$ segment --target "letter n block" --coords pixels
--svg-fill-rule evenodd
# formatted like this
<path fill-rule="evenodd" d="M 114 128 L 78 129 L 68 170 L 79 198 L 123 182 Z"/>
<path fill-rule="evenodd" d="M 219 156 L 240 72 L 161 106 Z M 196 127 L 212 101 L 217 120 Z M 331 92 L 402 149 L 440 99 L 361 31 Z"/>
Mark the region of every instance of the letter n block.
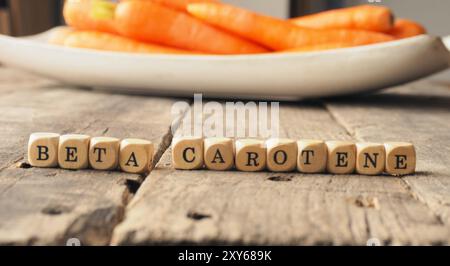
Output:
<path fill-rule="evenodd" d="M 203 138 L 199 137 L 175 137 L 172 142 L 172 156 L 173 166 L 175 169 L 186 170 L 191 170 L 200 169 L 203 167 L 204 159 Z"/>
<path fill-rule="evenodd" d="M 60 137 L 58 153 L 58 162 L 60 167 L 64 169 L 83 169 L 87 168 L 89 164 L 88 155 L 90 136 L 85 135 L 73 134 L 65 135 Z"/>
<path fill-rule="evenodd" d="M 31 165 L 37 167 L 58 167 L 58 147 L 60 135 L 55 133 L 34 133 L 30 135 L 28 146 L 28 160 Z"/>
<path fill-rule="evenodd" d="M 139 139 L 123 139 L 120 144 L 119 159 L 119 165 L 121 170 L 128 173 L 139 174 L 144 174 L 149 172 L 151 168 L 153 161 L 154 147 L 152 142 L 147 140 Z"/>
<path fill-rule="evenodd" d="M 267 167 L 269 171 L 276 172 L 287 172 L 295 170 L 297 163 L 297 150 L 298 150 L 296 141 L 288 139 L 283 139 L 273 138 L 266 141 L 267 155 Z"/>
<path fill-rule="evenodd" d="M 416 164 L 416 154 L 414 145 L 410 143 L 398 142 L 392 142 L 390 143 L 385 143 L 386 155 L 386 172 L 391 175 L 398 176 L 412 174 L 415 172 Z"/>
<path fill-rule="evenodd" d="M 235 150 L 236 154 L 235 163 L 237 170 L 242 171 L 250 172 L 261 171 L 265 169 L 266 165 L 266 147 L 264 141 L 260 140 L 252 139 L 243 139 L 235 141 Z"/>
<path fill-rule="evenodd" d="M 327 147 L 324 141 L 320 140 L 301 140 L 297 142 L 298 149 L 297 170 L 304 173 L 324 173 L 327 165 Z"/>
<path fill-rule="evenodd" d="M 327 170 L 329 173 L 336 174 L 349 174 L 354 173 L 356 165 L 356 146 L 353 142 L 339 141 L 328 141 L 326 143 L 328 151 Z"/>
<path fill-rule="evenodd" d="M 213 170 L 221 171 L 230 170 L 234 165 L 234 147 L 233 140 L 228 138 L 208 138 L 204 140 L 204 155 L 205 165 L 208 169 Z"/>
<path fill-rule="evenodd" d="M 358 174 L 369 175 L 379 175 L 383 173 L 385 169 L 385 149 L 383 144 L 371 143 L 357 143 L 357 153 L 356 170 Z"/>
<path fill-rule="evenodd" d="M 114 170 L 118 167 L 119 157 L 119 152 L 120 140 L 116 138 L 106 137 L 95 137 L 90 140 L 89 155 L 89 161 L 90 165 L 93 169 L 102 170 Z"/>

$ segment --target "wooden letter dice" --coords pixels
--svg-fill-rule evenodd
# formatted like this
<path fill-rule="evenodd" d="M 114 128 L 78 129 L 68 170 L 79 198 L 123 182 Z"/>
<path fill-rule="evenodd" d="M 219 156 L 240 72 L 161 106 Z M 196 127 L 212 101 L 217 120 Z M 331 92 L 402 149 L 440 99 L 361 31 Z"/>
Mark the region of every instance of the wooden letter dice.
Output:
<path fill-rule="evenodd" d="M 58 149 L 59 139 L 60 135 L 53 133 L 34 133 L 30 135 L 28 146 L 28 160 L 31 165 L 37 167 L 58 167 Z"/>
<path fill-rule="evenodd" d="M 325 171 L 327 164 L 327 147 L 324 141 L 318 140 L 301 140 L 297 142 L 298 149 L 297 170 L 304 173 L 321 173 Z"/>
<path fill-rule="evenodd" d="M 250 172 L 261 171 L 265 169 L 266 165 L 266 149 L 264 141 L 253 139 L 243 139 L 235 141 L 235 150 L 236 154 L 235 163 L 237 170 Z"/>
<path fill-rule="evenodd" d="M 385 149 L 383 144 L 369 143 L 356 143 L 357 149 L 356 170 L 358 174 L 369 175 L 377 175 L 382 174 L 385 168 Z"/>
<path fill-rule="evenodd" d="M 267 167 L 269 171 L 276 172 L 287 172 L 292 171 L 296 168 L 297 156 L 297 145 L 294 140 L 286 139 L 280 139 L 274 138 L 266 141 L 267 157 Z"/>
<path fill-rule="evenodd" d="M 203 145 L 203 139 L 200 137 L 175 137 L 172 142 L 172 155 L 173 165 L 175 169 L 188 170 L 192 170 L 199 169 L 203 167 L 204 160 L 203 158 L 204 154 Z"/>
<path fill-rule="evenodd" d="M 120 140 L 116 138 L 106 137 L 95 137 L 90 140 L 89 155 L 89 161 L 90 165 L 93 169 L 102 170 L 114 170 L 117 168 L 119 160 L 119 152 Z"/>
<path fill-rule="evenodd" d="M 83 169 L 87 168 L 89 164 L 88 155 L 88 151 L 89 147 L 90 137 L 86 135 L 70 134 L 68 135 L 64 135 L 60 137 L 58 153 L 58 162 L 60 167 L 64 169 Z"/>
<path fill-rule="evenodd" d="M 139 174 L 144 174 L 149 172 L 151 168 L 153 161 L 154 147 L 152 142 L 147 140 L 139 139 L 123 139 L 120 144 L 119 159 L 119 165 L 121 170 L 128 173 Z"/>
<path fill-rule="evenodd" d="M 204 140 L 204 155 L 205 165 L 208 169 L 212 170 L 216 170 L 220 171 L 229 170 L 234 166 L 234 150 L 233 141 L 228 138 L 208 138 Z"/>
<path fill-rule="evenodd" d="M 385 144 L 386 156 L 386 173 L 397 176 L 412 174 L 415 172 L 416 164 L 416 153 L 413 144 L 409 143 L 395 142 Z"/>
<path fill-rule="evenodd" d="M 336 174 L 350 174 L 355 171 L 356 163 L 356 146 L 353 142 L 337 141 L 330 141 L 326 142 L 328 151 L 327 170 L 329 173 Z"/>

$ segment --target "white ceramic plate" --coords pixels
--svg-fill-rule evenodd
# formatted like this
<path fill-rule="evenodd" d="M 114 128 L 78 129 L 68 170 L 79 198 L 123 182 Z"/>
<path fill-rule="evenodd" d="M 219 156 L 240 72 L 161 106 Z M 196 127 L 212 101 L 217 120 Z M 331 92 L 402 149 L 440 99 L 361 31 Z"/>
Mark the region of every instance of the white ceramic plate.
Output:
<path fill-rule="evenodd" d="M 231 56 L 161 55 L 150 55 L 108 52 L 60 47 L 45 43 L 52 31 L 26 38 L 13 38 L 0 35 L 0 61 L 5 64 L 26 70 L 75 85 L 98 87 L 130 92 L 170 95 L 191 95 L 196 91 L 212 97 L 251 98 L 269 98 L 276 99 L 323 97 L 370 91 L 415 80 L 448 68 L 450 60 L 450 54 L 440 38 L 421 36 L 388 43 L 345 49 L 320 52 Z"/>

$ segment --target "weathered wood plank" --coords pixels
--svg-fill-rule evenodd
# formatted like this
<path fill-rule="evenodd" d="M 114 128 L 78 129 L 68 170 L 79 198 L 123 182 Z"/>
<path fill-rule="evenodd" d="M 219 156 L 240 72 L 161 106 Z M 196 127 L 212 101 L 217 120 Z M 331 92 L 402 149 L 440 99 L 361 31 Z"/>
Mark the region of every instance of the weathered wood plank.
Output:
<path fill-rule="evenodd" d="M 429 206 L 439 219 L 448 226 L 450 226 L 450 132 L 450 90 L 443 84 L 422 81 L 409 86 L 404 86 L 382 94 L 337 102 L 329 102 L 328 107 L 337 119 L 347 128 L 350 133 L 360 140 L 378 141 L 393 140 L 405 140 L 415 143 L 418 155 L 417 169 L 419 174 L 412 176 L 407 176 L 402 179 L 415 197 Z M 446 236 L 450 239 L 450 235 Z"/>
<path fill-rule="evenodd" d="M 383 176 L 379 177 L 318 175 L 229 172 L 201 171 L 180 171 L 171 169 L 170 149 L 163 156 L 157 167 L 144 182 L 136 195 L 127 207 L 125 220 L 115 228 L 112 243 L 118 245 L 141 244 L 209 244 L 299 245 L 310 244 L 345 244 L 364 245 L 369 238 L 376 237 L 384 244 L 425 244 L 448 243 L 449 228 L 422 202 L 416 199 L 401 178 Z M 280 114 L 281 136 L 294 138 L 353 139 L 347 132 L 321 104 L 282 104 Z"/>
<path fill-rule="evenodd" d="M 146 138 L 154 141 L 159 150 L 159 156 L 165 148 L 170 124 L 170 109 L 174 101 L 170 99 L 128 96 L 76 89 L 54 84 L 43 85 L 43 80 L 6 69 L 0 69 L 0 122 L 2 126 L 0 130 L 0 213 L 0 244 L 63 244 L 70 238 L 75 237 L 81 240 L 82 244 L 108 244 L 114 227 L 122 219 L 124 206 L 141 181 L 141 177 L 118 172 L 106 172 L 89 170 L 73 171 L 54 169 L 20 168 L 20 163 L 26 160 L 26 146 L 29 134 L 36 131 L 46 131 L 64 133 L 82 133 L 96 136 L 107 135 L 121 138 L 128 137 Z"/>

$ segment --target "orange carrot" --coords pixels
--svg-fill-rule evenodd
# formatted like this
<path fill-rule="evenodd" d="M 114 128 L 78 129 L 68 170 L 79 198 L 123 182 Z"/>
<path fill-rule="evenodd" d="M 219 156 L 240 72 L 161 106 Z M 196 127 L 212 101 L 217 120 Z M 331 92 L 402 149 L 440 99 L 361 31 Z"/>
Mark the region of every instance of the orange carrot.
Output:
<path fill-rule="evenodd" d="M 167 54 L 191 54 L 191 52 L 180 50 L 178 49 L 151 44 L 138 42 L 121 36 L 107 33 L 90 31 L 75 31 L 67 36 L 64 42 L 64 46 L 71 47 L 93 49 L 100 50 L 124 52 L 137 53 L 149 53 L 156 54 L 160 53 Z"/>
<path fill-rule="evenodd" d="M 271 17 L 262 15 L 243 9 L 229 5 L 209 3 L 188 4 L 188 12 L 193 15 L 213 25 L 278 51 L 291 49 L 306 46 L 323 44 L 328 43 L 348 43 L 354 46 L 394 40 L 393 37 L 385 34 L 365 31 L 349 30 L 319 30 L 299 27 L 289 22 Z"/>
<path fill-rule="evenodd" d="M 115 14 L 115 20 L 117 28 L 120 34 L 140 41 L 156 43 L 164 45 L 176 47 L 182 49 L 217 54 L 247 54 L 267 52 L 267 49 L 251 42 L 215 28 L 187 14 L 163 6 L 149 1 L 136 1 L 129 0 L 118 4 Z"/>
<path fill-rule="evenodd" d="M 218 0 L 146 0 L 148 1 L 152 1 L 156 3 L 161 4 L 168 7 L 182 11 L 186 11 L 188 4 L 197 3 L 214 2 L 216 3 L 220 1 Z"/>
<path fill-rule="evenodd" d="M 289 20 L 293 23 L 299 26 L 318 29 L 346 29 L 363 30 L 381 32 L 388 32 L 393 28 L 394 17 L 390 9 L 382 6 L 363 5 L 354 7 L 331 10 L 311 15 L 296 18 Z"/>
<path fill-rule="evenodd" d="M 61 27 L 63 28 L 59 28 L 52 32 L 48 41 L 48 43 L 58 45 L 64 45 L 64 43 L 66 39 L 70 34 L 74 32 L 75 31 L 71 28 L 67 27 Z"/>
<path fill-rule="evenodd" d="M 279 52 L 283 53 L 287 53 L 304 52 L 320 51 L 338 49 L 351 47 L 354 45 L 347 43 L 327 43 L 325 44 L 306 46 L 301 47 L 282 51 Z"/>
<path fill-rule="evenodd" d="M 105 18 L 96 18 L 94 11 L 94 4 L 98 4 L 102 1 L 86 0 L 66 0 L 64 7 L 63 12 L 64 17 L 67 24 L 78 30 L 89 30 L 106 32 L 111 33 L 116 33 L 116 32 L 113 20 Z M 105 2 L 103 3 L 106 5 L 109 3 Z M 110 2 L 111 6 L 114 4 Z"/>
<path fill-rule="evenodd" d="M 406 38 L 415 36 L 423 34 L 426 34 L 426 29 L 421 25 L 413 21 L 404 19 L 397 19 L 395 23 L 394 28 L 388 33 L 398 39 Z"/>

